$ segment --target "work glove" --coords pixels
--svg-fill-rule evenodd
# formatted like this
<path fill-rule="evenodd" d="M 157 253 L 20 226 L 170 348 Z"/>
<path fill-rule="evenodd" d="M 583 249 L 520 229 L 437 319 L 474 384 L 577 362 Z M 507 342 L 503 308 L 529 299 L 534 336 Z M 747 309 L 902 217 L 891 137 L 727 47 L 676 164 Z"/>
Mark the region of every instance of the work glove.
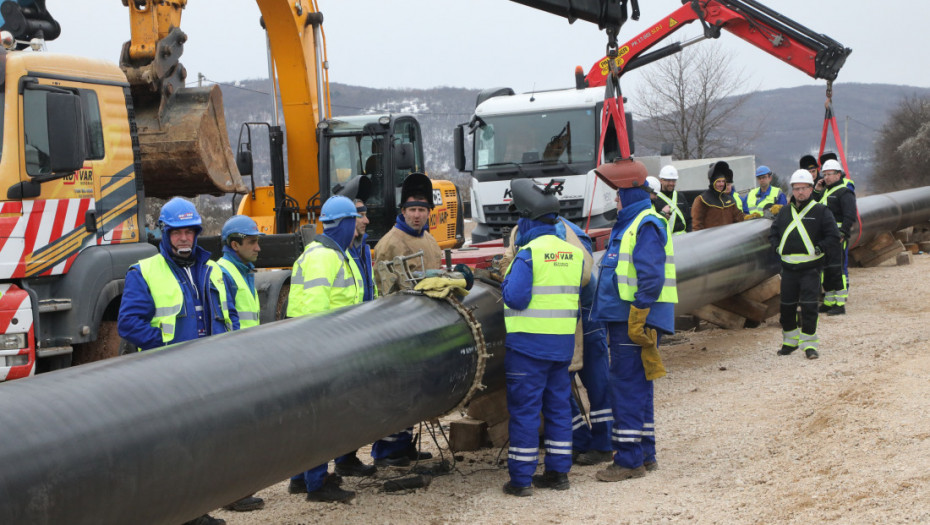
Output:
<path fill-rule="evenodd" d="M 631 305 L 628 321 L 628 334 L 631 340 L 642 347 L 641 356 L 647 380 L 653 380 L 665 376 L 666 372 L 657 348 L 657 331 L 644 325 L 649 312 L 650 308 L 640 309 Z"/>
<path fill-rule="evenodd" d="M 763 217 L 761 216 L 763 215 L 757 212 L 752 212 L 754 213 L 744 215 L 744 220 L 750 220 L 759 218 Z"/>
<path fill-rule="evenodd" d="M 773 204 L 769 209 L 769 210 L 772 214 L 773 215 L 777 215 L 783 206 L 779 204 Z"/>
<path fill-rule="evenodd" d="M 427 277 L 419 282 L 414 289 L 422 292 L 429 297 L 438 298 L 447 298 L 451 292 L 459 296 L 465 296 L 470 292 L 466 289 L 467 283 L 465 279 L 455 279 L 444 277 Z"/>

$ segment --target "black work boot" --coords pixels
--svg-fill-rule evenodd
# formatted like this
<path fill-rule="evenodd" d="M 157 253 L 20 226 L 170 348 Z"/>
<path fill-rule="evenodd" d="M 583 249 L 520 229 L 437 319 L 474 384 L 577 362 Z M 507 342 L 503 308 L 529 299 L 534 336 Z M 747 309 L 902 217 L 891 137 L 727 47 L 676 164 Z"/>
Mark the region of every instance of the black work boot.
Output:
<path fill-rule="evenodd" d="M 334 483 L 325 483 L 318 489 L 307 493 L 307 501 L 322 502 L 338 502 L 347 503 L 356 497 L 356 493 L 353 491 L 343 490 Z"/>
<path fill-rule="evenodd" d="M 265 503 L 263 499 L 251 495 L 246 497 L 245 497 L 223 507 L 224 509 L 239 512 L 246 512 L 263 509 Z"/>
<path fill-rule="evenodd" d="M 783 344 L 781 348 L 776 354 L 782 356 L 789 355 L 794 352 L 797 348 L 796 346 L 791 346 Z"/>
<path fill-rule="evenodd" d="M 588 466 L 595 465 L 612 461 L 613 457 L 613 450 L 608 451 L 591 450 L 578 454 L 574 461 L 575 464 Z"/>
<path fill-rule="evenodd" d="M 841 315 L 845 315 L 846 311 L 845 309 L 845 305 L 836 305 L 826 312 L 829 316 Z"/>
<path fill-rule="evenodd" d="M 833 305 L 821 304 L 821 305 L 818 309 L 819 314 L 820 313 L 827 313 L 829 310 L 833 308 Z"/>
<path fill-rule="evenodd" d="M 568 490 L 570 487 L 570 483 L 567 476 L 567 473 L 551 471 L 546 470 L 542 475 L 534 475 L 532 479 L 533 485 L 538 488 L 547 488 L 555 490 Z"/>
<path fill-rule="evenodd" d="M 366 477 L 371 476 L 376 473 L 377 469 L 375 465 L 366 465 L 357 456 L 352 456 L 344 461 L 335 464 L 335 473 L 341 476 L 354 477 Z"/>
<path fill-rule="evenodd" d="M 506 494 L 518 497 L 527 497 L 533 495 L 533 491 L 532 487 L 520 487 L 514 486 L 511 482 L 507 482 L 503 487 L 503 492 Z"/>
<path fill-rule="evenodd" d="M 184 523 L 183 525 L 226 525 L 226 521 L 218 518 L 214 518 L 208 514 L 204 514 L 204 515 Z"/>
<path fill-rule="evenodd" d="M 298 481 L 290 480 L 288 488 L 288 493 L 293 494 L 307 494 L 307 488 L 305 482 L 302 480 Z"/>
<path fill-rule="evenodd" d="M 805 354 L 807 359 L 815 359 L 819 358 L 819 355 L 816 349 L 812 348 L 808 348 L 806 349 L 805 350 Z"/>

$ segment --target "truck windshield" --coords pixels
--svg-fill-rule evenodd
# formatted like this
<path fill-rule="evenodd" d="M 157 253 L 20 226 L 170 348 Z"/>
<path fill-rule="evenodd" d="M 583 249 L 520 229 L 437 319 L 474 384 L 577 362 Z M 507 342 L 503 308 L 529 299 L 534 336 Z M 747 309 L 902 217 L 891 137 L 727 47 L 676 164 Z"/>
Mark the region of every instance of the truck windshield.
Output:
<path fill-rule="evenodd" d="M 597 140 L 596 131 L 596 116 L 593 109 L 573 109 L 535 113 L 483 117 L 475 134 L 475 170 L 486 170 L 508 165 L 521 165 L 552 162 L 573 163 L 594 161 Z"/>

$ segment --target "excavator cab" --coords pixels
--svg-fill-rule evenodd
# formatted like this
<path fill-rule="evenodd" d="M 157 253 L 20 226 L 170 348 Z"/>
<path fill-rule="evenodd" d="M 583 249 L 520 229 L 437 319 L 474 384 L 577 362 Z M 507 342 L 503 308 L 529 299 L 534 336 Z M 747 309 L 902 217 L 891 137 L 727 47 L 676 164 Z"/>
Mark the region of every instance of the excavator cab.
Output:
<path fill-rule="evenodd" d="M 119 64 L 129 80 L 138 134 L 144 186 L 148 196 L 162 198 L 183 195 L 242 193 L 246 191 L 231 151 L 227 132 L 220 86 L 185 88 L 186 70 L 179 61 L 187 36 L 179 29 L 181 12 L 187 0 L 123 0 L 124 5 L 129 7 L 132 39 L 124 44 Z"/>
<path fill-rule="evenodd" d="M 334 187 L 347 184 L 355 177 L 367 177 L 371 182 L 371 190 L 366 203 L 370 223 L 368 230 L 370 239 L 377 240 L 392 227 L 399 209 L 398 202 L 402 184 L 408 174 L 423 170 L 423 152 L 419 125 L 414 117 L 407 115 L 366 115 L 353 117 L 337 117 L 324 121 L 319 128 L 320 160 L 320 180 L 323 201 L 331 195 Z"/>

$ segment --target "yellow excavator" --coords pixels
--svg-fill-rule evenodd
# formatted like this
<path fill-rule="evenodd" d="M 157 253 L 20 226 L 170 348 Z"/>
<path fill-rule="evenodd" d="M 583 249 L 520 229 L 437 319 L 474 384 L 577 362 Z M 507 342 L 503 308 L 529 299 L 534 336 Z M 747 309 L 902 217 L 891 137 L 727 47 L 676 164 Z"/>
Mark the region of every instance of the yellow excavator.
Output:
<path fill-rule="evenodd" d="M 420 125 L 413 115 L 393 114 L 333 117 L 331 113 L 322 15 L 315 0 L 256 0 L 268 38 L 275 121 L 279 104 L 286 126 L 285 131 L 276 123 L 244 123 L 235 157 L 230 149 L 219 87 L 185 88 L 186 72 L 179 60 L 187 37 L 180 29 L 181 14 L 188 0 L 122 0 L 130 11 L 131 40 L 124 45 L 120 65 L 130 82 L 138 125 L 144 183 L 147 195 L 165 198 L 176 195 L 245 193 L 237 212 L 254 218 L 263 232 L 270 234 L 291 234 L 308 225 L 315 228 L 320 206 L 336 187 L 356 177 L 369 178 L 371 191 L 368 200 L 369 238 L 376 241 L 394 225 L 401 185 L 408 174 L 425 171 Z M 435 208 L 430 217 L 430 231 L 444 249 L 463 243 L 462 209 L 455 187 L 450 181 L 433 180 Z M 241 177 L 252 175 L 252 130 L 266 126 L 270 144 L 271 186 L 247 187 Z M 287 171 L 285 175 L 284 148 L 286 143 Z M 285 265 L 279 260 L 272 265 Z"/>

